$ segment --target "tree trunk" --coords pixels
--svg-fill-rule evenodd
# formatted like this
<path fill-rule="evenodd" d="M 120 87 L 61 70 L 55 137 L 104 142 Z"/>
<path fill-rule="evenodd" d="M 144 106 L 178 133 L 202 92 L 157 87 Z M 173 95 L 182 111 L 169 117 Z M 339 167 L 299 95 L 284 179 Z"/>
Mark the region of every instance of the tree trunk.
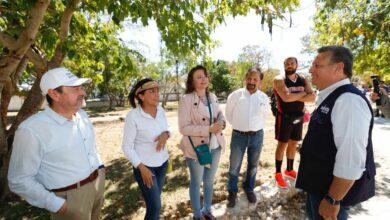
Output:
<path fill-rule="evenodd" d="M 8 195 L 9 197 L 9 191 L 7 178 L 9 163 L 10 156 L 9 155 L 6 151 L 8 148 L 7 142 L 5 140 L 5 133 L 4 129 L 1 129 L 0 147 L 2 151 L 1 153 L 0 151 L 0 201 L 3 201 Z"/>
<path fill-rule="evenodd" d="M 118 97 L 118 101 L 117 106 L 122 107 L 126 106 L 125 105 L 125 97 L 123 93 L 120 93 Z"/>
<path fill-rule="evenodd" d="M 108 93 L 109 98 L 110 102 L 109 106 L 109 110 L 114 110 L 114 107 L 117 105 L 115 105 L 117 102 L 115 94 Z"/>
<path fill-rule="evenodd" d="M 13 93 L 13 85 L 11 80 L 11 76 L 19 66 L 29 48 L 34 41 L 44 17 L 44 15 L 50 3 L 50 0 L 38 0 L 31 10 L 29 19 L 26 23 L 26 28 L 22 31 L 17 40 L 13 42 L 12 38 L 1 32 L 0 40 L 4 47 L 8 48 L 9 51 L 7 55 L 0 59 L 0 88 L 1 112 L 0 141 L 0 198 L 1 200 L 9 195 L 9 191 L 7 181 L 7 177 L 9 162 L 11 151 L 11 145 L 9 141 L 9 135 L 5 128 L 7 121 L 7 110 L 10 99 Z M 13 129 L 12 136 L 13 137 L 14 130 Z"/>
<path fill-rule="evenodd" d="M 11 81 L 7 83 L 4 84 L 4 87 L 1 96 L 0 109 L 1 113 L 0 116 L 2 119 L 2 125 L 5 130 L 7 126 L 7 116 L 9 104 L 13 95 L 14 95 L 16 90 L 17 90 L 17 85 L 21 76 L 27 65 L 28 60 L 25 56 L 20 63 L 16 70 L 11 76 Z"/>
<path fill-rule="evenodd" d="M 8 132 L 0 130 L 0 200 L 2 200 L 9 195 L 9 191 L 7 181 L 7 175 L 14 134 L 20 123 L 38 111 L 42 105 L 44 98 L 41 93 L 39 84 L 43 73 L 50 69 L 57 67 L 61 65 L 67 53 L 63 50 L 68 37 L 70 23 L 74 12 L 80 0 L 71 0 L 67 6 L 61 17 L 61 21 L 59 33 L 59 42 L 56 47 L 55 53 L 50 61 L 45 60 L 41 55 L 38 50 L 32 50 L 35 48 L 30 48 L 38 29 L 34 31 L 26 31 L 28 38 L 29 46 L 20 46 L 20 42 L 26 42 L 26 40 L 20 40 L 25 38 L 24 31 L 14 46 L 10 47 L 12 49 L 20 47 L 26 49 L 23 53 L 16 53 L 22 55 L 22 57 L 26 54 L 31 62 L 33 62 L 37 73 L 36 79 L 27 97 L 17 115 L 11 127 Z M 31 13 L 31 17 L 27 24 L 27 28 L 38 28 L 36 22 L 32 22 L 31 20 L 36 21 L 40 14 L 42 18 L 51 0 L 38 0 Z M 0 42 L 4 43 L 10 43 L 10 39 L 4 34 L 0 32 Z M 3 73 L 0 65 L 0 79 L 7 80 L 12 72 L 12 70 L 7 77 L 3 77 Z M 37 8 L 39 4 L 41 11 L 39 14 Z M 46 6 L 43 11 L 42 12 L 43 6 Z M 2 86 L 0 80 L 0 87 Z M 2 125 L 4 123 L 0 121 Z"/>
<path fill-rule="evenodd" d="M 56 68 L 57 67 L 61 65 L 66 55 L 66 51 L 64 50 L 64 46 L 65 46 L 68 39 L 69 30 L 71 19 L 78 4 L 79 4 L 80 0 L 73 0 L 71 1 L 70 1 L 65 10 L 62 14 L 59 32 L 59 42 L 56 46 L 55 52 L 54 55 L 48 64 L 48 69 Z"/>
<path fill-rule="evenodd" d="M 12 144 L 15 132 L 20 123 L 38 111 L 44 100 L 39 87 L 40 78 L 39 76 L 34 83 L 27 97 L 17 115 L 11 127 L 7 133 L 7 135 L 3 135 L 6 133 L 3 129 L 0 133 L 0 144 L 2 151 L 0 157 L 0 198 L 3 199 L 9 195 L 9 191 L 7 181 L 7 175 L 9 164 L 10 155 L 11 155 Z"/>
<path fill-rule="evenodd" d="M 6 131 L 4 127 L 0 125 L 0 198 L 2 198 L 6 195 L 8 194 L 7 175 L 8 167 L 8 163 L 9 157 L 7 156 L 8 154 L 8 147 L 6 139 Z M 4 119 L 0 117 L 1 124 L 4 124 L 3 119 L 4 121 Z M 0 88 L 4 86 L 0 84 Z"/>
<path fill-rule="evenodd" d="M 167 92 L 164 92 L 162 98 L 162 107 L 165 108 L 169 95 Z"/>
<path fill-rule="evenodd" d="M 13 136 L 17 128 L 20 124 L 22 122 L 29 117 L 39 111 L 44 101 L 44 97 L 41 92 L 39 84 L 40 84 L 41 74 L 37 74 L 37 77 L 23 104 L 16 117 L 11 127 L 8 132 L 8 138 L 13 138 Z"/>
<path fill-rule="evenodd" d="M 115 107 L 118 106 L 118 101 L 119 103 L 117 96 L 116 95 L 112 96 L 114 97 L 114 103 L 115 103 L 113 107 L 114 107 L 113 110 L 115 110 Z"/>

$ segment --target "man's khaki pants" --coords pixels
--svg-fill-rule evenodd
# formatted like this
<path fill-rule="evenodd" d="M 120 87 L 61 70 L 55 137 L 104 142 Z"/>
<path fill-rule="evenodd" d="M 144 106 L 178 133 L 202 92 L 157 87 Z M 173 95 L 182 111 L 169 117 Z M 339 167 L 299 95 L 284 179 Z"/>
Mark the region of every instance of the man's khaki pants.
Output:
<path fill-rule="evenodd" d="M 61 215 L 53 213 L 51 215 L 52 220 L 96 220 L 100 218 L 100 211 L 104 201 L 105 170 L 104 168 L 98 170 L 99 175 L 94 181 L 72 190 L 61 192 L 56 192 L 55 194 L 60 197 L 66 199 L 67 206 L 67 210 L 65 214 Z"/>

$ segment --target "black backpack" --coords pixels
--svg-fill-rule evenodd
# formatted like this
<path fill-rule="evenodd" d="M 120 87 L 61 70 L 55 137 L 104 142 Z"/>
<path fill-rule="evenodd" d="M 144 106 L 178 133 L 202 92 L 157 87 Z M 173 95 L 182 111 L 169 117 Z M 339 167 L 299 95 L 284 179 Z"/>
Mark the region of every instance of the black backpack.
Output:
<path fill-rule="evenodd" d="M 273 92 L 270 99 L 271 110 L 273 115 L 276 117 L 277 113 L 278 113 L 277 102 L 277 98 L 274 92 Z"/>

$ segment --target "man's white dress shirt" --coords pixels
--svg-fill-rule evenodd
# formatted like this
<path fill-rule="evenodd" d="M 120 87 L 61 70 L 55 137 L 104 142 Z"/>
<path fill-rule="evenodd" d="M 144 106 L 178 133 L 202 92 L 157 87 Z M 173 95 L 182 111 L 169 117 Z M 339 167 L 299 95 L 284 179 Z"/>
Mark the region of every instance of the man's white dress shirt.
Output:
<path fill-rule="evenodd" d="M 358 95 L 351 93 L 344 93 L 338 97 L 334 105 L 331 116 L 335 144 L 337 149 L 336 159 L 334 168 L 333 175 L 337 177 L 352 180 L 356 180 L 360 178 L 365 169 L 366 155 L 366 149 L 368 141 L 369 128 L 372 115 L 366 102 Z M 351 83 L 349 79 L 344 79 L 320 91 L 319 91 L 316 102 L 316 106 L 318 106 L 336 89 L 341 86 Z"/>
<path fill-rule="evenodd" d="M 226 118 L 228 122 L 232 125 L 233 129 L 246 132 L 247 131 L 256 131 L 260 130 L 264 128 L 266 119 L 270 111 L 269 97 L 266 94 L 259 90 L 252 94 L 245 88 L 240 88 L 229 95 L 227 101 L 225 112 Z"/>
<path fill-rule="evenodd" d="M 57 196 L 48 190 L 62 188 L 78 182 L 86 178 L 103 163 L 101 160 L 96 149 L 95 136 L 92 124 L 87 115 L 82 109 L 70 120 L 58 114 L 48 106 L 45 110 L 30 117 L 21 124 L 15 134 L 8 175 L 9 186 L 11 190 L 25 199 L 32 205 L 54 212 L 58 211 L 66 200 Z"/>

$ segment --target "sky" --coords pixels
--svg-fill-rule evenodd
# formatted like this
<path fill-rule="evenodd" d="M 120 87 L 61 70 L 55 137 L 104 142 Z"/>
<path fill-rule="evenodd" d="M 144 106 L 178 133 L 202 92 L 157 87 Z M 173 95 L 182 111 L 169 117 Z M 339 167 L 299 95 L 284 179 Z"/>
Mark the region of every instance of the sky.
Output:
<path fill-rule="evenodd" d="M 277 25 L 273 27 L 273 32 L 271 37 L 265 24 L 263 31 L 261 27 L 261 18 L 253 13 L 246 16 L 232 17 L 227 18 L 225 24 L 218 26 L 211 37 L 219 42 L 219 46 L 211 51 L 210 56 L 215 60 L 221 60 L 232 61 L 237 60 L 238 56 L 246 45 L 257 45 L 266 48 L 271 54 L 270 67 L 279 69 L 283 69 L 283 60 L 287 57 L 294 56 L 301 60 L 310 61 L 314 58 L 301 53 L 302 47 L 301 38 L 309 33 L 312 26 L 312 18 L 315 12 L 315 4 L 314 0 L 301 0 L 301 6 L 291 15 L 293 23 L 291 29 L 289 26 L 289 21 L 275 21 Z M 145 55 L 149 61 L 159 61 L 160 36 L 157 27 L 153 21 L 146 27 L 136 26 L 132 25 L 131 28 L 125 29 L 120 36 L 123 40 L 129 42 L 132 48 L 138 50 Z"/>

